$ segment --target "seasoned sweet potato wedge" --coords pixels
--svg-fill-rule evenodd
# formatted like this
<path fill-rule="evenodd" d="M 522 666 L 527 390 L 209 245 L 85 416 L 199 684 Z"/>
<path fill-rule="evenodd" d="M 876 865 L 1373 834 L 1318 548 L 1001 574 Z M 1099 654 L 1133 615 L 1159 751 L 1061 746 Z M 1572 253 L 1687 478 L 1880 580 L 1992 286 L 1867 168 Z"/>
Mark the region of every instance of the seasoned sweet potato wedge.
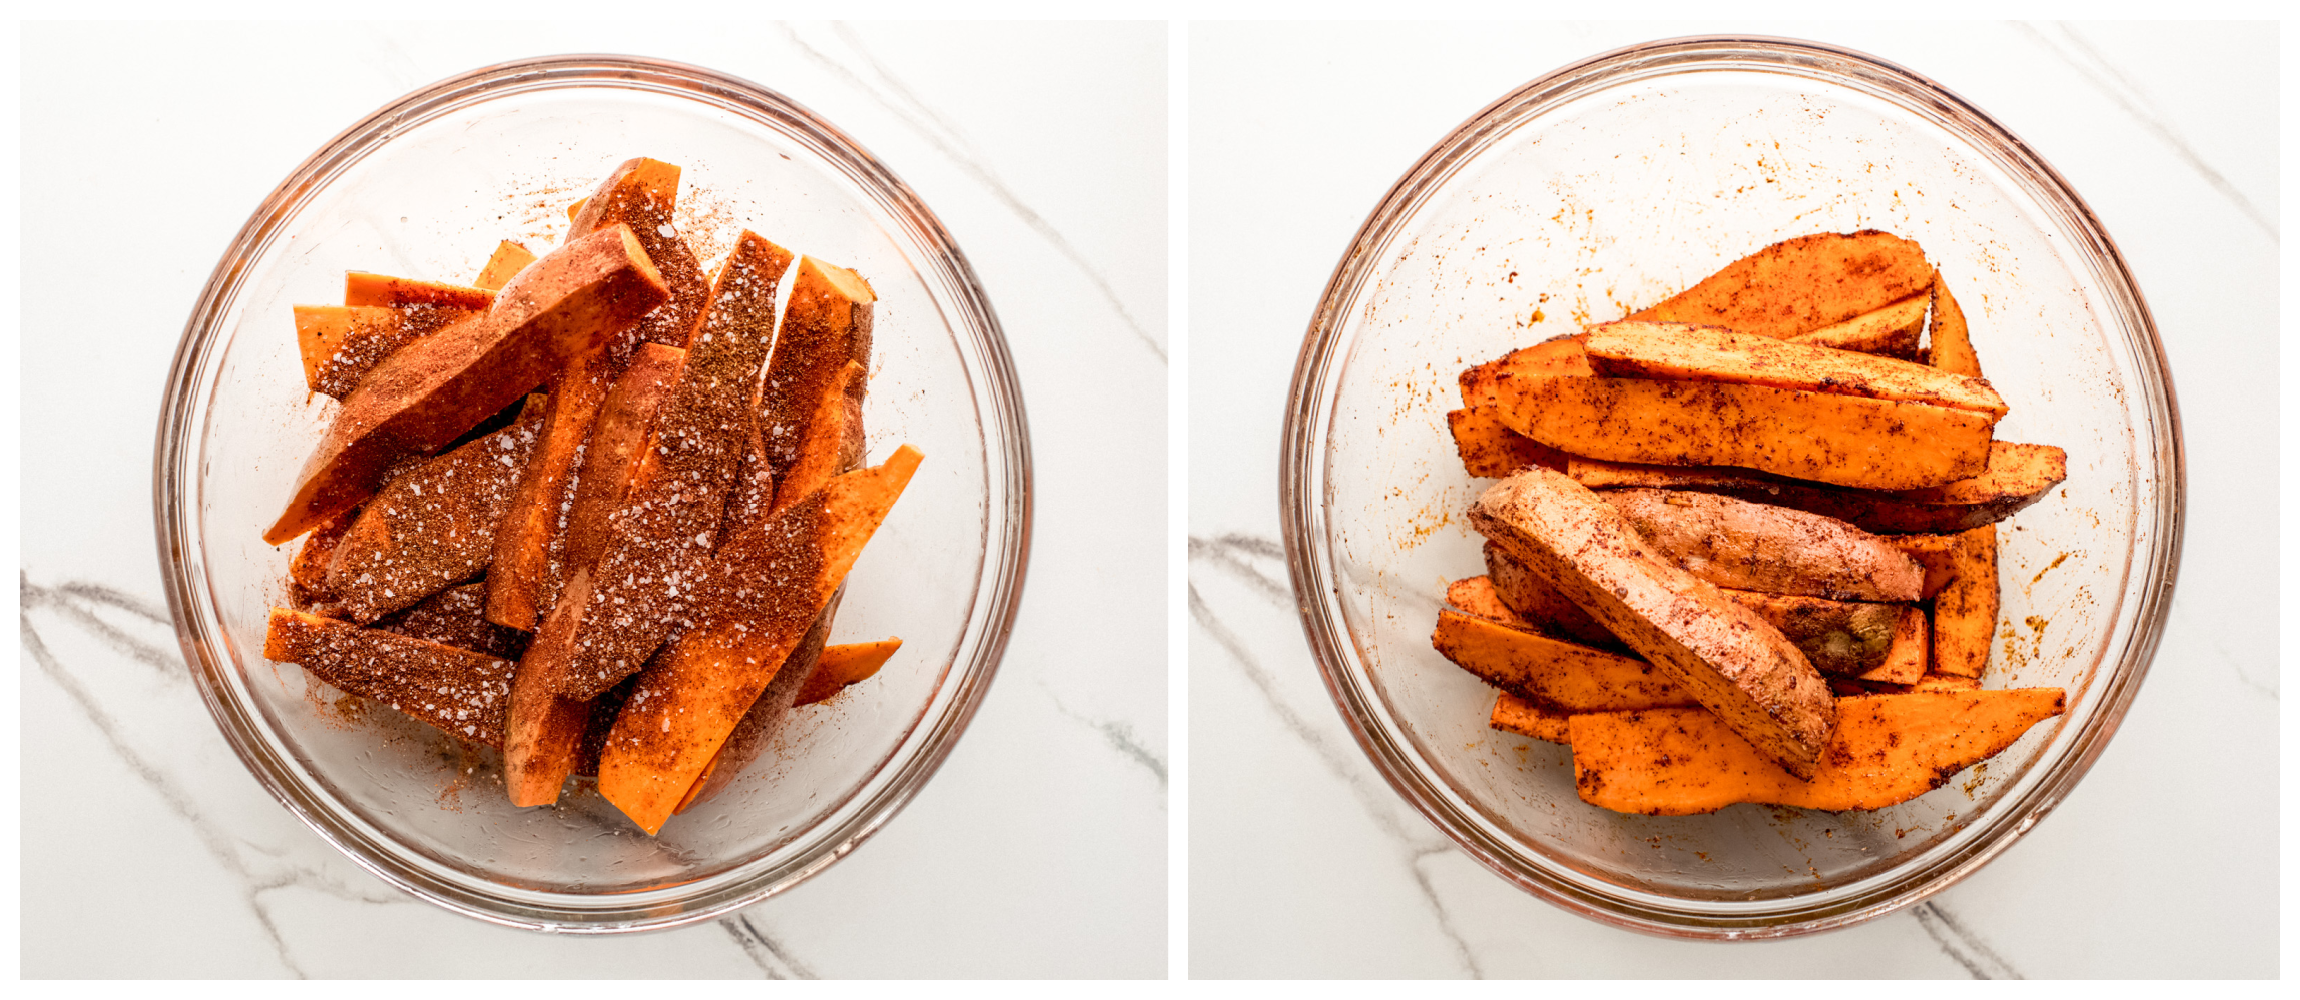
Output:
<path fill-rule="evenodd" d="M 1917 667 L 1913 674 L 1906 674 L 1905 683 L 1922 674 L 1925 657 L 1922 611 L 1910 605 L 1846 602 L 1803 596 L 1789 596 L 1721 588 L 1726 596 L 1780 631 L 1823 675 L 1863 677 L 1885 670 L 1890 678 L 1902 678 L 1912 657 Z"/>
<path fill-rule="evenodd" d="M 1982 377 L 1981 367 L 1971 341 L 1966 317 L 1945 282 L 1936 272 L 1932 282 L 1932 324 L 1930 334 L 1929 358 L 1932 365 L 1944 371 L 1976 378 Z"/>
<path fill-rule="evenodd" d="M 1917 693 L 1852 697 L 1837 701 L 1837 726 L 1812 776 L 1794 776 L 1758 752 L 1713 715 L 1693 708 L 1578 714 L 1568 723 L 1578 789 L 1583 801 L 1616 811 L 1652 815 L 1685 815 L 1711 812 L 1736 803 L 1765 803 L 1831 811 L 1880 808 L 1904 802 L 1943 785 L 1966 768 L 2008 748 L 2033 725 L 2064 712 L 2065 694 L 2055 687 L 2007 690 Z"/>
<path fill-rule="evenodd" d="M 600 765 L 599 792 L 649 834 L 656 832 L 715 757 L 724 741 L 772 682 L 838 588 L 864 544 L 883 521 L 917 467 L 921 454 L 906 444 L 880 466 L 837 477 L 812 496 L 781 511 L 721 547 L 718 560 L 694 601 L 694 624 L 653 658 L 613 729 Z"/>
<path fill-rule="evenodd" d="M 1628 520 L 1654 550 L 1685 571 L 1721 587 L 1849 601 L 1893 602 L 1917 600 L 1924 574 L 1916 562 L 1883 539 L 1821 515 L 1691 491 L 1625 489 L 1598 494 Z"/>
<path fill-rule="evenodd" d="M 1517 557 L 1773 759 L 1795 774 L 1811 774 L 1836 715 L 1826 683 L 1799 651 L 1771 627 L 1724 597 L 1714 586 L 1683 571 L 1652 550 L 1616 508 L 1560 473 L 1534 468 L 1490 488 L 1468 511 L 1473 526 Z"/>
<path fill-rule="evenodd" d="M 1993 441 L 1986 469 L 1976 476 L 1940 486 L 1900 491 L 1860 490 L 1799 481 L 1750 470 L 1711 466 L 1634 465 L 1569 456 L 1565 472 L 1592 490 L 1631 487 L 1695 490 L 1824 515 L 1876 534 L 1953 534 L 2000 521 L 2036 502 L 2067 477 L 2065 451 L 2052 446 Z"/>
<path fill-rule="evenodd" d="M 803 707 L 828 700 L 846 688 L 874 676 L 902 645 L 898 636 L 879 641 L 826 646 L 797 696 L 793 707 Z"/>
<path fill-rule="evenodd" d="M 859 460 L 863 439 L 861 411 L 872 341 L 872 308 L 876 296 L 866 281 L 849 270 L 804 257 L 794 273 L 786 314 L 764 377 L 759 424 L 776 491 L 775 508 L 779 510 L 802 499 Z"/>
<path fill-rule="evenodd" d="M 776 286 L 791 254 L 745 230 L 718 276 L 702 327 L 686 355 L 675 389 L 656 411 L 654 433 L 620 506 L 610 518 L 585 603 L 557 600 L 523 663 L 562 697 L 588 700 L 641 668 L 684 612 L 685 598 L 700 584 L 712 555 L 741 444 L 742 412 L 773 336 Z M 551 624 L 563 618 L 572 620 L 566 629 Z"/>
<path fill-rule="evenodd" d="M 1952 374 L 1930 366 L 1857 352 L 1790 342 L 1718 328 L 1662 323 L 1621 322 L 1592 327 L 1584 336 L 1584 347 L 1593 369 L 1599 376 L 1747 384 L 1886 400 L 1928 403 L 2003 417 L 2008 408 L 2000 396 L 1983 380 Z"/>
<path fill-rule="evenodd" d="M 1933 670 L 1945 674 L 1979 678 L 1985 671 L 1989 660 L 2000 604 L 1996 528 L 1992 525 L 1959 535 L 1955 576 L 1934 598 Z"/>
<path fill-rule="evenodd" d="M 1629 319 L 1714 325 L 1770 337 L 1785 338 L 1831 326 L 1924 292 L 1933 273 L 1917 243 L 1882 231 L 1866 230 L 1849 234 L 1823 233 L 1798 237 L 1775 244 L 1731 264 L 1676 296 L 1625 318 Z"/>
<path fill-rule="evenodd" d="M 1511 352 L 1501 358 L 1466 369 L 1457 379 L 1465 409 L 1475 411 L 1491 407 L 1500 402 L 1498 387 L 1503 375 L 1536 374 L 1575 376 L 1594 375 L 1578 335 L 1562 336 Z"/>
<path fill-rule="evenodd" d="M 1605 626 L 1497 542 L 1489 540 L 1483 545 L 1482 552 L 1493 587 L 1502 602 L 1533 627 L 1561 638 L 1604 649 L 1617 651 L 1626 648 Z"/>
<path fill-rule="evenodd" d="M 593 566 L 606 546 L 609 518 L 622 504 L 655 424 L 655 413 L 675 389 L 685 362 L 686 350 L 646 341 L 635 349 L 626 368 L 604 400 L 584 448 L 583 461 L 566 515 L 563 562 L 569 566 Z"/>
<path fill-rule="evenodd" d="M 802 692 L 806 691 L 821 660 L 838 603 L 836 597 L 818 616 L 818 620 L 721 745 L 713 759 L 672 812 L 676 815 L 717 796 L 755 762 L 789 721 Z"/>
<path fill-rule="evenodd" d="M 310 611 L 312 605 L 333 600 L 335 595 L 326 583 L 328 569 L 332 563 L 335 548 L 349 531 L 356 517 L 356 511 L 347 511 L 308 534 L 291 559 L 288 578 L 291 602 L 297 604 L 297 610 Z"/>
<path fill-rule="evenodd" d="M 1987 468 L 1993 421 L 1987 414 L 1931 404 L 1881 400 L 1747 384 L 1527 375 L 1500 378 L 1498 414 L 1512 430 L 1570 454 L 1617 462 L 1675 465 L 1729 465 L 1849 487 L 1892 491 L 1937 486 L 1977 475 Z"/>
<path fill-rule="evenodd" d="M 504 287 L 517 273 L 536 260 L 536 256 L 523 245 L 514 241 L 504 240 L 498 246 L 477 277 L 472 283 L 472 287 L 490 291 L 497 291 Z"/>
<path fill-rule="evenodd" d="M 666 289 L 626 226 L 574 241 L 535 263 L 484 318 L 447 328 L 391 355 L 347 396 L 337 418 L 310 457 L 280 518 L 263 534 L 267 544 L 282 544 L 372 496 L 389 466 L 409 455 L 425 454 L 446 445 L 663 301 Z"/>
<path fill-rule="evenodd" d="M 446 327 L 481 315 L 480 311 L 424 304 L 400 306 L 294 306 L 294 321 L 310 390 L 341 400 L 378 364 L 406 345 Z"/>
<path fill-rule="evenodd" d="M 344 304 L 351 307 L 428 305 L 475 311 L 488 310 L 496 294 L 486 289 L 364 272 L 353 271 L 346 274 Z"/>
<path fill-rule="evenodd" d="M 1448 585 L 1447 604 L 1470 615 L 1494 621 L 1521 630 L 1539 631 L 1533 625 L 1504 603 L 1489 576 L 1482 575 L 1454 581 Z"/>
<path fill-rule="evenodd" d="M 551 675 L 534 667 L 536 648 L 569 642 L 576 619 L 554 615 L 542 624 L 515 672 L 510 691 L 504 750 L 504 774 L 507 793 L 513 805 L 523 807 L 554 804 L 566 779 L 576 770 L 585 731 L 589 730 L 593 707 L 592 700 L 563 697 L 556 692 Z M 557 598 L 560 605 L 585 602 L 592 590 L 590 567 L 577 567 Z"/>
<path fill-rule="evenodd" d="M 485 597 L 483 584 L 475 582 L 443 590 L 410 607 L 379 620 L 374 627 L 390 632 L 515 662 L 527 638 L 523 633 L 495 625 L 484 618 Z"/>
<path fill-rule="evenodd" d="M 1919 348 L 1930 298 L 1927 293 L 1919 293 L 1881 308 L 1839 323 L 1787 338 L 1790 342 L 1859 352 L 1916 361 L 1923 358 Z"/>
<path fill-rule="evenodd" d="M 549 403 L 537 441 L 497 527 L 487 584 L 489 620 L 503 626 L 533 632 L 542 613 L 552 605 L 568 574 L 564 564 L 564 532 L 584 446 L 599 411 L 625 367 L 608 344 L 601 344 L 571 362 L 552 377 Z"/>
<path fill-rule="evenodd" d="M 1570 713 L 1549 709 L 1503 691 L 1498 696 L 1491 713 L 1489 724 L 1491 728 L 1557 744 L 1570 745 L 1569 727 Z"/>
<path fill-rule="evenodd" d="M 382 703 L 466 741 L 499 748 L 504 745 L 503 723 L 513 663 L 474 652 L 314 615 L 274 607 L 269 616 L 263 656 L 275 662 L 292 662 L 339 689 Z"/>
<path fill-rule="evenodd" d="M 1557 711 L 1574 712 L 1696 705 L 1695 699 L 1667 673 L 1646 660 L 1622 656 L 1444 609 L 1432 638 L 1433 647 L 1450 660 L 1495 687 Z"/>
<path fill-rule="evenodd" d="M 332 554 L 327 587 L 336 599 L 330 611 L 349 620 L 366 624 L 480 574 L 493 551 L 493 533 L 534 442 L 544 405 L 532 396 L 523 420 L 414 466 L 393 478 L 363 509 Z"/>
<path fill-rule="evenodd" d="M 1447 418 L 1460 457 L 1470 475 L 1489 478 L 1504 478 L 1524 467 L 1536 465 L 1562 471 L 1570 456 L 1514 432 L 1490 409 L 1449 410 Z"/>
<path fill-rule="evenodd" d="M 670 298 L 631 329 L 636 340 L 686 348 L 703 311 L 709 287 L 694 252 L 673 227 L 681 169 L 675 165 L 647 158 L 636 158 L 619 165 L 572 214 L 568 240 L 574 240 L 619 223 L 630 227 L 671 293 Z"/>

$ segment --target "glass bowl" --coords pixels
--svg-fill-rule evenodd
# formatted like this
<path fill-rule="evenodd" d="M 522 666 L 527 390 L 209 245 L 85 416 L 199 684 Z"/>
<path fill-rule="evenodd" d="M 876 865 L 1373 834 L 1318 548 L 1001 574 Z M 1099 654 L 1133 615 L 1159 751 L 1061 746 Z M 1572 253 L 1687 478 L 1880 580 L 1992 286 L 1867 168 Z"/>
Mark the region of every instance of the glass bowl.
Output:
<path fill-rule="evenodd" d="M 1801 41 L 1700 37 L 1638 45 L 1567 66 L 1504 97 L 1446 136 L 1391 188 L 1341 258 L 1303 342 L 1291 389 L 1281 463 L 1283 535 L 1305 630 L 1329 691 L 1361 746 L 1400 794 L 1478 860 L 1523 889 L 1590 918 L 1643 931 L 1696 938 L 1769 938 L 1841 927 L 1909 905 L 1969 874 L 2008 847 L 2066 796 L 2104 747 L 2138 688 L 2160 635 L 2178 561 L 2183 473 L 2177 413 L 2166 365 L 2148 312 L 2113 243 L 2068 183 L 2001 125 L 1923 76 L 1859 53 Z M 1985 372 L 2011 406 L 1998 437 L 2065 447 L 2070 475 L 2059 490 L 2000 526 L 2002 621 L 1985 687 L 2064 687 L 2069 711 L 1938 790 L 1896 808 L 1843 814 L 1741 804 L 1704 817 L 1644 817 L 1604 812 L 1577 799 L 1569 749 L 1488 729 L 1493 690 L 1435 653 L 1429 641 L 1447 581 L 1484 572 L 1465 509 L 1493 481 L 1470 478 L 1456 456 L 1443 414 L 1458 405 L 1456 373 L 1505 351 L 1641 309 L 1763 246 L 1804 233 L 1871 228 L 1919 241 L 1965 306 Z"/>
<path fill-rule="evenodd" d="M 256 779 L 319 834 L 386 881 L 457 912 L 508 925 L 571 932 L 627 931 L 685 924 L 755 902 L 824 869 L 889 820 L 942 762 L 980 703 L 1000 659 L 1022 584 L 1031 516 L 1028 436 L 1017 383 L 997 321 L 966 260 L 919 197 L 846 135 L 777 92 L 697 67 L 627 57 L 568 56 L 499 64 L 426 87 L 395 101 L 326 143 L 261 204 L 217 265 L 188 322 L 171 371 L 157 437 L 155 487 L 160 561 L 181 642 L 214 720 Z M 522 239 L 539 254 L 560 241 L 569 205 L 626 158 L 645 155 L 683 166 L 680 224 L 710 269 L 742 227 L 864 274 L 876 289 L 874 374 L 866 408 L 869 462 L 909 441 L 927 458 L 848 579 L 832 642 L 902 636 L 905 645 L 874 679 L 801 714 L 727 791 L 646 837 L 587 786 L 548 808 L 513 809 L 502 790 L 499 758 L 384 709 L 358 713 L 300 670 L 261 657 L 267 608 L 285 603 L 283 577 L 295 545 L 269 547 L 258 536 L 287 500 L 299 469 L 338 405 L 305 392 L 290 306 L 340 301 L 344 270 L 357 269 L 468 283 L 502 238 Z"/>

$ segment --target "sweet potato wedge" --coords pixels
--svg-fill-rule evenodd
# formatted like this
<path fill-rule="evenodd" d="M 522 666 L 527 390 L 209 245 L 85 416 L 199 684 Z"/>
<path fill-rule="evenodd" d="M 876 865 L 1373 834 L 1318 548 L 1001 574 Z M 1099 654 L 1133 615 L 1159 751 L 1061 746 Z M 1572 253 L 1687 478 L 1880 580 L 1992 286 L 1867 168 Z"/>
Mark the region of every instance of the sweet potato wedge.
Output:
<path fill-rule="evenodd" d="M 1917 600 L 1923 580 L 1922 567 L 1887 541 L 1836 520 L 1805 512 L 1692 491 L 1625 489 L 1598 493 L 1633 525 L 1652 549 L 1681 569 L 1720 587 L 1848 601 L 1891 602 Z"/>
<path fill-rule="evenodd" d="M 1488 619 L 1507 626 L 1523 630 L 1538 631 L 1534 626 L 1502 601 L 1489 576 L 1482 575 L 1450 582 L 1447 592 L 1447 605 L 1473 616 Z"/>
<path fill-rule="evenodd" d="M 472 283 L 472 287 L 490 291 L 497 291 L 504 287 L 517 273 L 536 260 L 536 256 L 523 245 L 514 241 L 504 240 L 498 246 Z"/>
<path fill-rule="evenodd" d="M 1917 243 L 1876 229 L 1850 233 L 1820 233 L 1785 240 L 1732 263 L 1683 292 L 1649 308 L 1631 314 L 1627 319 L 1714 325 L 1775 338 L 1784 338 L 1817 330 L 1867 313 L 1925 291 L 1933 273 Z"/>
<path fill-rule="evenodd" d="M 1889 668 L 1894 678 L 1906 672 L 1905 661 L 1913 655 L 1918 669 L 1906 679 L 1911 680 L 1923 672 L 1922 611 L 1910 605 L 1846 602 L 1803 596 L 1789 596 L 1721 588 L 1726 596 L 1780 631 L 1823 675 L 1863 677 Z M 1910 618 L 1918 624 L 1918 631 L 1910 634 Z"/>
<path fill-rule="evenodd" d="M 1490 409 L 1450 410 L 1446 416 L 1460 457 L 1467 471 L 1473 476 L 1489 478 L 1504 478 L 1524 467 L 1536 465 L 1562 471 L 1570 456 L 1514 432 Z"/>
<path fill-rule="evenodd" d="M 1948 675 L 1979 677 L 1985 672 L 1990 656 L 2000 604 L 1996 528 L 1992 525 L 1959 535 L 1954 576 L 1934 598 L 1933 629 L 1933 670 Z"/>
<path fill-rule="evenodd" d="M 1898 490 L 1937 486 L 1977 475 L 1986 469 L 1994 421 L 1984 413 L 1922 403 L 1881 400 L 1747 384 L 1527 375 L 1500 378 L 1497 413 L 1512 430 L 1570 454 L 1617 462 L 1675 465 L 1723 465 L 1750 468 L 1796 478 L 1867 489 Z"/>
<path fill-rule="evenodd" d="M 656 832 L 718 753 L 723 742 L 777 676 L 789 655 L 811 629 L 871 535 L 875 532 L 917 468 L 921 455 L 906 444 L 882 465 L 837 477 L 808 499 L 782 509 L 765 522 L 726 543 L 693 605 L 694 624 L 652 659 L 612 731 L 600 765 L 599 792 L 648 833 Z"/>
<path fill-rule="evenodd" d="M 1490 716 L 1489 724 L 1491 728 L 1563 745 L 1570 745 L 1569 726 L 1570 713 L 1549 709 L 1503 691 L 1498 696 Z"/>
<path fill-rule="evenodd" d="M 484 618 L 485 597 L 483 584 L 477 582 L 445 589 L 403 610 L 380 619 L 373 627 L 402 635 L 515 662 L 524 646 L 526 637 L 523 633 L 495 625 Z"/>
<path fill-rule="evenodd" d="M 1923 359 L 1919 348 L 1930 298 L 1928 293 L 1920 293 L 1851 319 L 1787 338 L 1789 342 L 1858 352 L 1915 361 Z"/>
<path fill-rule="evenodd" d="M 685 598 L 701 582 L 712 555 L 741 444 L 742 411 L 773 337 L 776 286 L 791 254 L 746 230 L 719 273 L 702 326 L 687 352 L 675 389 L 657 408 L 654 432 L 619 506 L 609 518 L 586 602 L 557 601 L 522 664 L 562 696 L 587 701 L 641 668 L 683 613 Z M 573 620 L 567 629 L 552 627 L 562 616 Z"/>
<path fill-rule="evenodd" d="M 583 459 L 565 519 L 563 564 L 570 566 L 593 566 L 606 546 L 609 518 L 621 505 L 655 424 L 655 413 L 674 390 L 685 363 L 686 350 L 645 341 L 634 350 L 627 366 L 602 403 L 583 451 Z"/>
<path fill-rule="evenodd" d="M 1859 490 L 1798 481 L 1750 470 L 1711 466 L 1634 465 L 1568 456 L 1565 472 L 1591 489 L 1630 487 L 1694 490 L 1805 511 L 1837 519 L 1877 535 L 1953 534 L 2000 521 L 2036 502 L 2067 477 L 2065 451 L 2052 446 L 1992 441 L 1987 468 L 1977 476 L 1934 487 L 1897 491 Z"/>
<path fill-rule="evenodd" d="M 504 745 L 503 723 L 513 663 L 483 654 L 288 609 L 273 608 L 267 622 L 263 656 L 275 662 L 292 662 L 337 688 L 386 705 L 466 741 L 499 748 Z"/>
<path fill-rule="evenodd" d="M 585 443 L 608 394 L 626 367 L 608 344 L 601 344 L 579 357 L 551 378 L 549 403 L 537 441 L 496 530 L 487 584 L 489 620 L 503 626 L 533 632 L 542 613 L 551 606 L 569 574 L 564 565 L 565 529 Z"/>
<path fill-rule="evenodd" d="M 351 307 L 428 305 L 483 312 L 491 307 L 495 293 L 485 289 L 364 272 L 346 272 L 344 304 Z"/>
<path fill-rule="evenodd" d="M 1493 588 L 1503 603 L 1534 628 L 1557 637 L 1607 650 L 1619 651 L 1627 648 L 1605 626 L 1497 542 L 1489 540 L 1483 546 L 1482 553 Z"/>
<path fill-rule="evenodd" d="M 714 757 L 673 810 L 674 816 L 717 796 L 753 764 L 790 720 L 800 693 L 805 690 L 820 662 L 839 600 L 835 597 L 819 614 L 815 624 L 723 742 Z"/>
<path fill-rule="evenodd" d="M 1562 474 L 1536 469 L 1522 472 L 1486 491 L 1468 512 L 1471 525 L 1516 556 L 1756 746 L 1794 774 L 1812 774 L 1836 714 L 1826 683 L 1793 645 L 1750 612 L 1730 602 L 1714 586 L 1677 568 L 1653 551 L 1615 508 Z"/>
<path fill-rule="evenodd" d="M 1932 283 L 1932 323 L 1930 333 L 1929 361 L 1933 366 L 1944 371 L 1976 378 L 1982 377 L 1982 371 L 1972 344 L 1966 317 L 1943 279 L 1935 272 Z"/>
<path fill-rule="evenodd" d="M 1566 335 L 1513 351 L 1501 358 L 1465 369 L 1457 379 L 1465 409 L 1475 411 L 1492 407 L 1501 401 L 1497 391 L 1503 375 L 1539 374 L 1587 377 L 1594 375 L 1578 335 Z"/>
<path fill-rule="evenodd" d="M 263 534 L 267 544 L 282 544 L 372 496 L 390 465 L 409 455 L 430 453 L 510 403 L 665 300 L 668 293 L 627 227 L 617 227 L 568 244 L 528 268 L 485 317 L 429 335 L 390 356 L 346 397 L 336 419 L 307 462 L 279 519 Z"/>
<path fill-rule="evenodd" d="M 494 531 L 532 447 L 545 405 L 531 396 L 523 420 L 422 463 L 394 477 L 365 507 L 332 553 L 327 586 L 334 596 L 333 613 L 362 624 L 417 603 L 437 592 L 477 576 L 486 567 L 494 547 Z"/>
<path fill-rule="evenodd" d="M 2066 699 L 2057 687 L 2007 690 L 1854 696 L 1837 701 L 1838 724 L 1812 776 L 1794 776 L 1765 757 L 1711 714 L 1699 710 L 1671 709 L 1574 715 L 1569 724 L 1577 788 L 1584 802 L 1620 812 L 1654 815 L 1687 815 L 1711 812 L 1736 803 L 1765 803 L 1831 811 L 1882 808 L 1910 800 L 1945 784 L 1962 770 L 2008 748 L 2034 724 L 2063 713 Z"/>
<path fill-rule="evenodd" d="M 776 491 L 775 510 L 796 503 L 858 460 L 863 440 L 861 409 L 872 342 L 872 308 L 876 296 L 866 281 L 852 271 L 804 257 L 794 273 L 786 314 L 764 377 L 759 424 Z"/>
<path fill-rule="evenodd" d="M 1558 711 L 1579 712 L 1696 705 L 1695 699 L 1667 673 L 1646 660 L 1618 655 L 1515 628 L 1444 608 L 1432 637 L 1432 646 L 1449 660 L 1501 690 Z"/>
<path fill-rule="evenodd" d="M 585 732 L 589 729 L 593 707 L 592 700 L 563 697 L 556 692 L 551 675 L 535 667 L 536 648 L 569 641 L 576 619 L 555 614 L 543 623 L 516 669 L 509 694 L 504 751 L 504 776 L 508 797 L 518 807 L 554 804 L 566 779 L 575 771 Z M 557 603 L 562 606 L 584 602 L 592 591 L 590 567 L 577 567 L 563 587 Z"/>
<path fill-rule="evenodd" d="M 309 389 L 341 400 L 385 358 L 410 343 L 455 323 L 481 315 L 475 310 L 422 304 L 401 306 L 293 306 L 294 320 Z"/>
<path fill-rule="evenodd" d="M 349 531 L 356 517 L 356 511 L 347 511 L 307 534 L 290 561 L 288 579 L 291 602 L 297 605 L 297 610 L 310 611 L 312 605 L 333 600 L 335 595 L 326 583 L 328 569 L 332 562 L 335 548 Z"/>
<path fill-rule="evenodd" d="M 671 293 L 670 298 L 631 329 L 631 336 L 640 341 L 687 348 L 708 297 L 709 284 L 692 249 L 673 227 L 681 170 L 678 166 L 647 158 L 635 158 L 619 165 L 581 204 L 570 220 L 569 242 L 618 223 L 630 227 Z"/>
<path fill-rule="evenodd" d="M 1983 413 L 1996 420 L 2008 411 L 2003 399 L 1983 380 L 1952 374 L 1927 365 L 1834 348 L 1795 343 L 1718 328 L 1666 323 L 1618 322 L 1591 328 L 1584 336 L 1584 347 L 1595 374 L 1605 377 L 1736 383 L 1895 401 L 1920 402 Z"/>

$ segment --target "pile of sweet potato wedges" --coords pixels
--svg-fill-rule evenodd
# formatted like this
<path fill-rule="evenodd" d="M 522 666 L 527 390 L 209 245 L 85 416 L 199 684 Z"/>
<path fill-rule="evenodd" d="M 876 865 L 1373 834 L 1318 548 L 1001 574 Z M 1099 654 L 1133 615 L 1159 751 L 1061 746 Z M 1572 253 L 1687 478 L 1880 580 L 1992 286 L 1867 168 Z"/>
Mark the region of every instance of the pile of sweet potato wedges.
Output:
<path fill-rule="evenodd" d="M 673 814 L 723 789 L 797 705 L 825 699 L 879 669 L 900 640 L 825 648 L 843 578 L 921 461 L 907 444 L 878 466 L 860 469 L 874 293 L 859 274 L 790 252 L 746 229 L 712 276 L 674 225 L 681 169 L 644 157 L 624 163 L 572 209 L 564 243 L 540 257 L 506 241 L 469 287 L 353 272 L 342 306 L 297 306 L 295 319 L 309 389 L 341 401 L 266 542 L 304 540 L 290 561 L 288 604 L 271 612 L 264 655 L 501 754 L 507 791 L 516 806 L 552 804 L 571 775 L 595 776 L 598 792 L 651 835 Z"/>
<path fill-rule="evenodd" d="M 1482 535 L 1487 573 L 1452 583 L 1432 641 L 1447 658 L 1499 689 L 1492 727 L 1571 746 L 1579 796 L 1609 810 L 1660 815 L 1700 814 L 1747 801 L 1838 811 L 1882 808 L 1933 790 L 2065 708 L 2060 689 L 1984 689 L 1998 606 L 1995 523 L 2046 496 L 2067 474 L 2061 448 L 1996 441 L 1993 428 L 2009 408 L 1983 377 L 1963 312 L 1917 243 L 1884 232 L 1800 236 L 1736 262 L 1673 298 L 1620 320 L 1515 351 L 1461 373 L 1462 408 L 1447 415 L 1461 459 L 1471 475 L 1500 479 L 1467 512 Z"/>

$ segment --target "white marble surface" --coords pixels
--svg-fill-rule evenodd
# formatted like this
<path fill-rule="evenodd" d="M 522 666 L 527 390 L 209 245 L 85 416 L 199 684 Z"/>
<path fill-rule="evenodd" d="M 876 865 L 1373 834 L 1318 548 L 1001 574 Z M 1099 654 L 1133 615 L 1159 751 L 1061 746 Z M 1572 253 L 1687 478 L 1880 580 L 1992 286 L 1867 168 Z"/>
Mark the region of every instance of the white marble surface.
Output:
<path fill-rule="evenodd" d="M 535 19 L 514 24 L 26 26 L 23 39 L 22 831 L 21 970 L 29 977 L 651 976 L 655 977 L 1160 976 L 1166 967 L 1167 716 L 1162 573 L 1165 506 L 1166 31 L 1162 25 L 570 25 Z M 1006 329 L 1034 430 L 1036 521 L 1027 588 L 1001 672 L 970 729 L 927 788 L 870 842 L 808 883 L 733 916 L 677 931 L 604 939 L 551 937 L 484 926 L 403 895 L 355 867 L 268 797 L 232 758 L 187 680 L 164 607 L 152 531 L 152 444 L 162 383 L 185 318 L 216 257 L 264 195 L 311 151 L 366 113 L 414 87 L 484 64 L 556 52 L 630 52 L 702 64 L 780 89 L 848 131 L 917 190 L 968 253 Z"/>
<path fill-rule="evenodd" d="M 1193 976 L 2094 977 L 2277 975 L 2278 749 L 2274 532 L 2277 372 L 2278 58 L 2274 25 L 1643 24 L 1297 25 L 1196 24 L 1190 31 L 1190 607 L 1189 963 Z M 1984 870 L 1921 905 L 1840 933 L 1732 946 L 1658 939 L 1585 921 L 1506 884 L 1463 853 L 1392 791 L 1351 739 L 1316 675 L 1293 604 L 1278 535 L 1277 458 L 1284 394 L 1303 330 L 1340 253 L 1386 188 L 1448 130 L 1522 82 L 1583 56 L 1649 39 L 1719 31 L 1810 37 L 1874 53 L 1932 76 L 1998 118 L 2063 172 L 2108 226 L 2150 300 L 2173 370 L 2186 433 L 2189 497 L 2183 568 L 2160 653 L 2120 732 L 2066 803 Z"/>

